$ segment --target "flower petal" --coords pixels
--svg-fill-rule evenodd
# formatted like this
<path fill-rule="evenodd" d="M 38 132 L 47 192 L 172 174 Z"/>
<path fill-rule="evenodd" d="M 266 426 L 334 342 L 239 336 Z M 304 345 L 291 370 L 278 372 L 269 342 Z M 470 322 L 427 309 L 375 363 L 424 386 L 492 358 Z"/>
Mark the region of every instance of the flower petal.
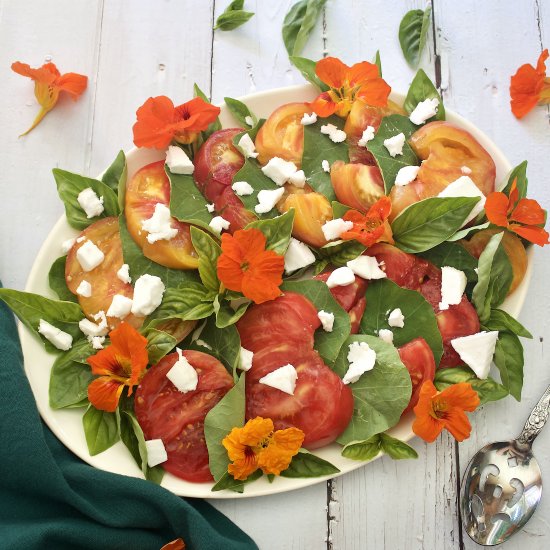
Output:
<path fill-rule="evenodd" d="M 510 85 L 511 107 L 513 113 L 517 118 L 521 118 L 533 109 L 538 103 L 540 94 L 544 84 L 545 70 L 545 62 L 548 57 L 548 50 L 545 49 L 540 55 L 536 68 L 529 64 L 523 64 L 511 78 Z"/>
<path fill-rule="evenodd" d="M 312 102 L 309 103 L 309 107 L 319 116 L 324 118 L 330 116 L 336 112 L 338 105 L 332 98 L 328 92 L 323 92 Z"/>
<path fill-rule="evenodd" d="M 389 216 L 392 208 L 392 204 L 390 198 L 386 196 L 381 198 L 371 206 L 367 213 L 367 217 L 378 217 L 381 221 L 385 221 Z"/>
<path fill-rule="evenodd" d="M 197 97 L 175 108 L 176 116 L 176 131 L 183 130 L 197 132 L 206 130 L 211 123 L 214 122 L 221 112 L 220 108 L 205 102 L 201 97 Z"/>
<path fill-rule="evenodd" d="M 471 425 L 469 420 L 463 409 L 459 407 L 454 407 L 445 413 L 445 420 L 444 418 L 445 427 L 458 442 L 460 442 L 469 437 L 471 432 Z"/>
<path fill-rule="evenodd" d="M 304 438 L 304 432 L 296 428 L 290 428 L 283 430 L 279 430 L 274 433 L 269 445 L 258 454 L 258 465 L 265 474 L 271 474 L 278 475 L 289 467 L 293 456 L 297 454 L 300 448 Z"/>
<path fill-rule="evenodd" d="M 347 74 L 347 79 L 350 87 L 361 86 L 380 77 L 378 68 L 375 64 L 365 61 L 355 64 L 350 68 Z"/>
<path fill-rule="evenodd" d="M 327 57 L 318 61 L 315 68 L 316 75 L 327 85 L 332 88 L 341 88 L 346 82 L 350 68 L 339 59 L 334 57 Z"/>
<path fill-rule="evenodd" d="M 543 246 L 550 243 L 549 238 L 549 233 L 541 227 L 531 226 L 522 226 L 514 224 L 510 224 L 509 229 L 517 234 L 521 237 L 531 242 L 540 246 Z"/>
<path fill-rule="evenodd" d="M 506 227 L 508 224 L 507 213 L 509 201 L 508 197 L 503 192 L 492 192 L 487 196 L 485 204 L 485 209 L 488 220 L 495 225 L 502 227 Z"/>
<path fill-rule="evenodd" d="M 361 99 L 371 106 L 382 107 L 387 106 L 389 95 L 391 91 L 391 87 L 381 78 L 376 78 L 363 85 L 356 95 L 356 98 Z"/>
<path fill-rule="evenodd" d="M 90 365 L 92 374 L 99 375 L 106 375 L 112 377 L 116 377 L 121 383 L 126 377 L 125 373 L 117 358 L 117 349 L 113 346 L 107 346 L 107 347 L 99 351 L 94 355 L 87 358 L 87 361 Z"/>
<path fill-rule="evenodd" d="M 68 73 L 59 77 L 54 84 L 59 90 L 69 93 L 74 101 L 76 101 L 80 95 L 84 92 L 87 86 L 88 79 L 86 76 L 74 73 Z"/>
<path fill-rule="evenodd" d="M 539 225 L 545 223 L 545 215 L 544 211 L 536 200 L 524 198 L 519 200 L 513 211 L 509 218 L 510 221 L 514 221 L 526 225 Z"/>
<path fill-rule="evenodd" d="M 36 69 L 31 68 L 27 63 L 15 62 L 11 66 L 12 70 L 19 74 L 30 78 L 36 82 L 40 82 L 49 85 L 53 83 L 60 74 L 54 63 L 47 63 Z"/>
<path fill-rule="evenodd" d="M 449 410 L 457 407 L 463 410 L 470 411 L 474 411 L 479 406 L 480 402 L 479 396 L 469 383 L 462 382 L 449 386 L 442 391 L 437 397 L 440 401 L 446 401 Z"/>
<path fill-rule="evenodd" d="M 250 263 L 248 270 L 244 272 L 242 283 L 242 291 L 244 295 L 252 300 L 257 304 L 274 299 L 281 295 L 280 285 L 282 284 L 282 275 L 284 268 L 284 257 L 272 251 L 267 250 L 260 256 Z"/>
<path fill-rule="evenodd" d="M 170 143 L 174 135 L 174 125 L 175 109 L 171 100 L 167 96 L 150 97 L 136 112 L 137 120 L 133 127 L 134 142 L 137 147 L 150 147 L 160 149 L 166 148 Z"/>
<path fill-rule="evenodd" d="M 117 408 L 124 385 L 107 376 L 102 376 L 92 381 L 88 387 L 88 398 L 90 402 L 96 409 L 110 412 L 114 412 Z"/>
<path fill-rule="evenodd" d="M 423 414 L 421 417 L 418 413 L 412 425 L 413 432 L 427 442 L 431 443 L 431 442 L 435 441 L 445 426 L 444 421 L 439 419 L 434 418 L 428 414 Z"/>

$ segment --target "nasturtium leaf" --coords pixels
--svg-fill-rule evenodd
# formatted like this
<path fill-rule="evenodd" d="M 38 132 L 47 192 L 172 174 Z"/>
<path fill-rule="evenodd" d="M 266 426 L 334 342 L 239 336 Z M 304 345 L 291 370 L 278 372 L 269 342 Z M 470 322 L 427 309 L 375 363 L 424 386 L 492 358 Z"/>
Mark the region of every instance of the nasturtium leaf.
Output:
<path fill-rule="evenodd" d="M 418 66 L 422 52 L 425 46 L 428 32 L 431 20 L 431 6 L 428 6 L 424 11 L 417 9 L 407 12 L 400 23 L 398 36 L 402 51 L 407 63 L 414 67 Z"/>
<path fill-rule="evenodd" d="M 426 123 L 436 120 L 445 120 L 445 108 L 441 97 L 437 89 L 431 80 L 422 69 L 419 69 L 410 86 L 403 106 L 407 113 L 411 114 L 419 103 L 427 99 L 437 99 L 439 103 L 437 110 L 437 114 L 433 117 L 427 120 Z"/>

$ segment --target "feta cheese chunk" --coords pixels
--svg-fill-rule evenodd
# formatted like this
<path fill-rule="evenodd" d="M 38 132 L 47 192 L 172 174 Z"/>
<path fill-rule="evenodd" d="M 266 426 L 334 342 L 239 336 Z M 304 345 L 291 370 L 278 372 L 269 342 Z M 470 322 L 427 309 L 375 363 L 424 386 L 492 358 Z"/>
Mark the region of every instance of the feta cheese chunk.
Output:
<path fill-rule="evenodd" d="M 393 343 L 393 338 L 394 336 L 392 331 L 388 329 L 380 329 L 378 332 L 378 337 L 385 342 L 391 344 Z"/>
<path fill-rule="evenodd" d="M 322 125 L 320 130 L 322 134 L 328 135 L 331 140 L 335 143 L 340 143 L 346 140 L 347 134 L 342 130 L 338 129 L 335 125 L 331 124 Z"/>
<path fill-rule="evenodd" d="M 252 367 L 253 359 L 253 352 L 241 347 L 240 350 L 240 369 L 244 371 L 248 371 Z"/>
<path fill-rule="evenodd" d="M 297 377 L 297 372 L 293 365 L 288 364 L 278 368 L 259 379 L 259 383 L 278 389 L 290 395 L 294 395 Z"/>
<path fill-rule="evenodd" d="M 98 324 L 94 323 L 88 319 L 84 317 L 79 323 L 79 328 L 83 334 L 89 337 L 98 337 L 106 335 L 108 331 L 107 323 L 102 323 Z"/>
<path fill-rule="evenodd" d="M 69 350 L 72 346 L 73 339 L 71 335 L 54 326 L 42 319 L 39 320 L 38 332 L 42 335 L 58 349 L 65 351 Z"/>
<path fill-rule="evenodd" d="M 309 125 L 314 124 L 317 120 L 317 113 L 313 112 L 309 114 L 305 112 L 301 120 L 301 124 L 304 125 Z"/>
<path fill-rule="evenodd" d="M 209 213 L 213 213 L 215 210 L 215 205 L 213 204 L 206 204 L 206 208 Z"/>
<path fill-rule="evenodd" d="M 467 278 L 464 272 L 449 266 L 443 266 L 441 269 L 442 274 L 441 293 L 441 301 L 438 307 L 442 310 L 447 310 L 449 305 L 456 305 L 460 303 L 467 284 Z"/>
<path fill-rule="evenodd" d="M 256 151 L 254 143 L 248 133 L 245 133 L 239 140 L 237 144 L 238 147 L 246 158 L 254 158 L 258 157 L 258 152 Z"/>
<path fill-rule="evenodd" d="M 376 352 L 365 342 L 352 342 L 347 349 L 349 349 L 347 359 L 349 363 L 349 367 L 343 379 L 342 378 L 344 384 L 356 383 L 360 378 L 362 374 L 373 369 L 376 361 Z"/>
<path fill-rule="evenodd" d="M 91 241 L 87 241 L 77 249 L 76 256 L 78 261 L 84 271 L 88 272 L 92 270 L 102 263 L 105 257 L 102 251 Z"/>
<path fill-rule="evenodd" d="M 76 238 L 75 242 L 78 243 L 80 243 L 86 240 L 86 236 L 81 236 L 77 238 Z"/>
<path fill-rule="evenodd" d="M 129 274 L 129 265 L 127 264 L 123 264 L 116 274 L 118 279 L 125 283 L 130 284 L 131 282 L 131 278 Z"/>
<path fill-rule="evenodd" d="M 486 197 L 469 176 L 462 176 L 451 183 L 442 191 L 438 195 L 438 197 L 480 197 L 480 200 L 476 204 L 464 222 L 463 226 L 467 224 L 471 221 L 484 209 Z"/>
<path fill-rule="evenodd" d="M 177 146 L 169 146 L 166 156 L 166 163 L 170 171 L 175 174 L 186 175 L 191 175 L 194 171 L 194 165 L 184 150 Z"/>
<path fill-rule="evenodd" d="M 330 220 L 324 223 L 321 227 L 324 236 L 327 241 L 338 239 L 344 232 L 348 231 L 353 228 L 353 222 L 349 221 L 346 221 L 341 218 L 335 218 L 337 219 Z"/>
<path fill-rule="evenodd" d="M 388 322 L 389 326 L 393 327 L 402 328 L 404 327 L 404 317 L 400 308 L 396 308 L 389 313 L 388 318 Z"/>
<path fill-rule="evenodd" d="M 464 363 L 472 369 L 478 378 L 485 379 L 488 377 L 495 348 L 498 335 L 498 331 L 483 331 L 472 335 L 456 338 L 451 340 L 451 344 Z"/>
<path fill-rule="evenodd" d="M 146 440 L 145 442 L 147 454 L 147 460 L 148 466 L 152 468 L 162 463 L 166 462 L 168 458 L 166 450 L 163 443 L 162 439 L 154 439 L 152 440 Z"/>
<path fill-rule="evenodd" d="M 289 179 L 289 183 L 299 188 L 303 188 L 305 184 L 306 180 L 305 174 L 303 170 L 299 170 L 292 174 Z"/>
<path fill-rule="evenodd" d="M 395 181 L 395 185 L 399 186 L 403 186 L 407 185 L 415 180 L 420 169 L 420 166 L 405 166 L 398 171 Z"/>
<path fill-rule="evenodd" d="M 404 133 L 400 133 L 392 137 L 384 140 L 384 146 L 388 151 L 391 157 L 395 157 L 402 154 L 404 145 L 406 140 Z"/>
<path fill-rule="evenodd" d="M 472 172 L 472 170 L 467 166 L 462 166 L 461 169 L 462 174 L 466 175 L 470 175 Z"/>
<path fill-rule="evenodd" d="M 88 219 L 96 217 L 102 214 L 104 210 L 103 201 L 103 197 L 99 197 L 91 187 L 88 187 L 80 192 L 77 198 L 79 204 L 86 214 Z"/>
<path fill-rule="evenodd" d="M 254 126 L 254 121 L 252 117 L 253 116 L 247 115 L 244 120 L 247 125 L 251 127 Z"/>
<path fill-rule="evenodd" d="M 138 278 L 135 283 L 133 301 L 131 311 L 134 315 L 143 317 L 150 314 L 161 304 L 163 295 L 165 290 L 165 286 L 159 277 L 147 274 L 144 274 Z"/>
<path fill-rule="evenodd" d="M 335 317 L 333 313 L 327 312 L 323 310 L 318 312 L 318 317 L 321 322 L 324 331 L 328 332 L 332 332 L 334 324 Z"/>
<path fill-rule="evenodd" d="M 93 319 L 97 322 L 100 329 L 104 330 L 106 331 L 101 334 L 106 334 L 108 330 L 108 325 L 106 316 L 105 312 L 102 310 L 97 313 L 93 315 L 92 314 Z"/>
<path fill-rule="evenodd" d="M 285 190 L 282 186 L 280 189 L 270 190 L 263 190 L 259 191 L 257 198 L 258 198 L 258 203 L 255 207 L 255 212 L 259 214 L 263 213 L 267 213 L 271 211 L 284 194 Z"/>
<path fill-rule="evenodd" d="M 148 232 L 147 241 L 152 244 L 160 240 L 170 240 L 176 236 L 178 232 L 177 228 L 173 228 L 171 225 L 172 218 L 169 208 L 165 205 L 161 203 L 157 203 L 153 214 L 150 218 L 143 221 L 141 226 L 144 231 Z"/>
<path fill-rule="evenodd" d="M 105 341 L 105 336 L 94 336 L 89 338 L 88 338 L 93 348 L 94 349 L 98 350 L 103 349 L 103 345 Z"/>
<path fill-rule="evenodd" d="M 130 313 L 132 306 L 132 299 L 120 294 L 114 295 L 110 306 L 106 314 L 109 317 L 114 317 L 122 319 L 126 317 Z"/>
<path fill-rule="evenodd" d="M 92 290 L 91 285 L 88 281 L 84 280 L 83 279 L 77 288 L 75 292 L 79 295 L 85 297 L 90 297 L 92 293 Z"/>
<path fill-rule="evenodd" d="M 331 288 L 338 286 L 346 286 L 355 282 L 355 277 L 354 272 L 348 267 L 346 266 L 344 267 L 340 267 L 336 269 L 331 273 L 326 282 L 327 286 Z"/>
<path fill-rule="evenodd" d="M 217 233 L 220 234 L 222 230 L 226 230 L 230 227 L 230 222 L 222 217 L 223 216 L 216 216 L 209 222 L 209 226 Z"/>
<path fill-rule="evenodd" d="M 253 188 L 248 182 L 244 181 L 237 181 L 239 182 L 234 182 L 231 187 L 235 193 L 239 196 L 247 196 L 253 194 L 254 190 Z"/>
<path fill-rule="evenodd" d="M 310 249 L 306 244 L 291 237 L 287 250 L 284 257 L 284 267 L 287 274 L 312 264 L 317 260 Z"/>
<path fill-rule="evenodd" d="M 266 165 L 261 168 L 262 172 L 279 186 L 284 185 L 297 170 L 296 166 L 293 162 L 287 161 L 278 157 L 272 157 Z"/>
<path fill-rule="evenodd" d="M 198 375 L 196 371 L 186 358 L 184 357 L 181 348 L 176 348 L 178 355 L 178 359 L 166 374 L 166 376 L 180 392 L 185 393 L 196 390 L 198 383 Z"/>
<path fill-rule="evenodd" d="M 331 170 L 330 163 L 327 161 L 329 160 L 322 160 L 322 161 L 321 165 L 324 172 L 329 173 L 330 173 L 330 168 Z"/>
<path fill-rule="evenodd" d="M 365 279 L 369 280 L 386 278 L 387 276 L 385 272 L 380 269 L 378 261 L 375 257 L 367 256 L 358 256 L 358 257 L 347 262 L 347 266 L 357 275 Z"/>
<path fill-rule="evenodd" d="M 413 124 L 420 125 L 424 123 L 429 119 L 436 115 L 438 111 L 439 101 L 437 98 L 429 98 L 425 100 L 418 103 L 415 108 L 410 115 L 409 118 Z"/>
<path fill-rule="evenodd" d="M 64 241 L 61 246 L 62 252 L 63 254 L 67 254 L 71 248 L 72 248 L 76 241 L 76 240 L 77 239 L 73 238 Z"/>
<path fill-rule="evenodd" d="M 358 141 L 358 146 L 361 146 L 366 147 L 368 142 L 372 140 L 373 139 L 375 135 L 375 131 L 374 127 L 369 125 L 364 131 L 363 130 L 362 136 Z"/>

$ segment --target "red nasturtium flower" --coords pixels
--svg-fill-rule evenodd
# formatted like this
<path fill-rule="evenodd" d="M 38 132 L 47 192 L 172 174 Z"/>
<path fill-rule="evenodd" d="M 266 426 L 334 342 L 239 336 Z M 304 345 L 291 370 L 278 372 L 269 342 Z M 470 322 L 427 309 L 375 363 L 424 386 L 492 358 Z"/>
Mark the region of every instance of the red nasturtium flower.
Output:
<path fill-rule="evenodd" d="M 341 235 L 341 239 L 346 240 L 357 240 L 367 247 L 371 246 L 377 242 L 382 241 L 393 243 L 392 233 L 391 228 L 387 219 L 391 211 L 391 201 L 388 197 L 384 196 L 371 206 L 367 213 L 363 214 L 355 210 L 348 210 L 343 217 L 344 220 L 353 222 L 353 227 Z"/>
<path fill-rule="evenodd" d="M 35 97 L 42 108 L 29 129 L 20 136 L 26 135 L 39 124 L 44 117 L 56 104 L 61 92 L 67 92 L 75 102 L 87 87 L 87 77 L 76 73 L 68 73 L 61 75 L 55 64 L 50 62 L 45 64 L 38 68 L 32 68 L 27 64 L 19 62 L 14 62 L 11 66 L 12 70 L 17 73 L 30 78 L 35 82 Z"/>
<path fill-rule="evenodd" d="M 206 130 L 211 123 L 215 121 L 220 112 L 220 108 L 212 105 L 197 97 L 179 106 L 175 107 L 172 101 L 166 96 L 150 97 L 136 112 L 137 120 L 133 127 L 134 143 L 137 147 L 147 147 L 161 149 L 165 149 L 173 140 L 182 144 L 188 144 L 195 141 L 199 132 Z"/>
<path fill-rule="evenodd" d="M 549 244 L 549 233 L 539 226 L 545 223 L 545 213 L 537 201 L 525 198 L 519 199 L 519 193 L 514 179 L 508 197 L 503 192 L 493 192 L 489 194 L 486 200 L 485 207 L 487 217 L 490 222 L 495 225 L 506 228 L 532 243 L 542 246 Z"/>
<path fill-rule="evenodd" d="M 124 387 L 128 386 L 128 395 L 132 394 L 134 385 L 139 384 L 148 364 L 147 339 L 126 322 L 122 322 L 118 327 L 109 333 L 111 344 L 86 360 L 92 367 L 92 374 L 100 376 L 90 383 L 88 387 L 88 397 L 91 404 L 97 409 L 112 412 L 116 410 Z"/>
<path fill-rule="evenodd" d="M 250 420 L 241 428 L 234 428 L 221 442 L 226 449 L 231 462 L 228 466 L 228 473 L 238 480 L 244 480 L 259 468 L 266 474 L 278 475 L 284 470 L 288 468 L 292 459 L 298 452 L 304 439 L 304 432 L 295 427 L 274 431 L 274 425 L 272 420 L 268 418 L 257 417 Z"/>
<path fill-rule="evenodd" d="M 222 234 L 221 241 L 222 254 L 218 257 L 217 268 L 218 278 L 227 289 L 240 292 L 246 297 L 258 304 L 274 299 L 281 294 L 279 287 L 282 282 L 282 275 L 284 267 L 284 257 L 271 250 L 266 250 L 266 239 L 263 233 L 255 228 L 236 231 L 233 235 L 226 233 Z"/>
<path fill-rule="evenodd" d="M 512 112 L 517 118 L 521 118 L 531 111 L 538 104 L 546 104 L 550 103 L 550 78 L 546 77 L 546 73 L 545 62 L 549 56 L 548 48 L 540 54 L 536 68 L 529 64 L 523 64 L 511 78 L 510 86 L 511 106 Z"/>
<path fill-rule="evenodd" d="M 353 102 L 357 99 L 361 99 L 370 105 L 377 107 L 386 107 L 391 88 L 380 76 L 377 65 L 365 61 L 349 67 L 337 58 L 328 57 L 316 62 L 316 73 L 320 80 L 329 86 L 330 90 L 320 94 L 310 105 L 314 112 L 321 117 L 327 117 L 335 113 L 341 117 L 346 117 L 350 112 Z"/>
<path fill-rule="evenodd" d="M 471 430 L 471 425 L 465 413 L 474 411 L 480 403 L 479 395 L 472 389 L 471 383 L 458 383 L 448 387 L 439 393 L 430 379 L 423 383 L 420 392 L 418 404 L 413 408 L 416 416 L 412 428 L 415 434 L 428 442 L 432 442 L 436 439 L 443 429 L 447 429 L 456 440 L 460 442 L 469 437 Z"/>

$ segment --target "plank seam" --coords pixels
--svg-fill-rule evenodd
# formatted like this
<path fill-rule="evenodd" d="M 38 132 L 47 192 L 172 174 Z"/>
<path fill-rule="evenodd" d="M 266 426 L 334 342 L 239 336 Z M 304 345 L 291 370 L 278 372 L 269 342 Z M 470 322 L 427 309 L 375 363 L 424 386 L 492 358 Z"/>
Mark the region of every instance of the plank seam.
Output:
<path fill-rule="evenodd" d="M 211 36 L 211 47 L 210 70 L 209 95 L 209 100 L 212 101 L 213 74 L 214 62 L 214 41 L 215 29 L 214 31 L 215 21 L 216 2 L 217 1 L 213 0 L 212 5 L 212 13 Z"/>
<path fill-rule="evenodd" d="M 459 549 L 463 550 L 465 549 L 463 537 L 462 520 L 462 515 L 460 503 L 461 474 L 460 462 L 459 446 L 456 440 L 454 443 L 455 457 L 456 465 L 455 463 L 456 473 L 456 504 L 458 524 L 458 535 Z"/>
<path fill-rule="evenodd" d="M 439 90 L 440 94 L 442 93 L 441 86 L 442 75 L 441 72 L 441 58 L 438 52 L 437 38 L 436 34 L 435 15 L 435 0 L 430 0 L 431 5 L 432 19 L 432 32 L 433 36 L 434 56 L 434 61 L 435 83 L 437 89 Z"/>

